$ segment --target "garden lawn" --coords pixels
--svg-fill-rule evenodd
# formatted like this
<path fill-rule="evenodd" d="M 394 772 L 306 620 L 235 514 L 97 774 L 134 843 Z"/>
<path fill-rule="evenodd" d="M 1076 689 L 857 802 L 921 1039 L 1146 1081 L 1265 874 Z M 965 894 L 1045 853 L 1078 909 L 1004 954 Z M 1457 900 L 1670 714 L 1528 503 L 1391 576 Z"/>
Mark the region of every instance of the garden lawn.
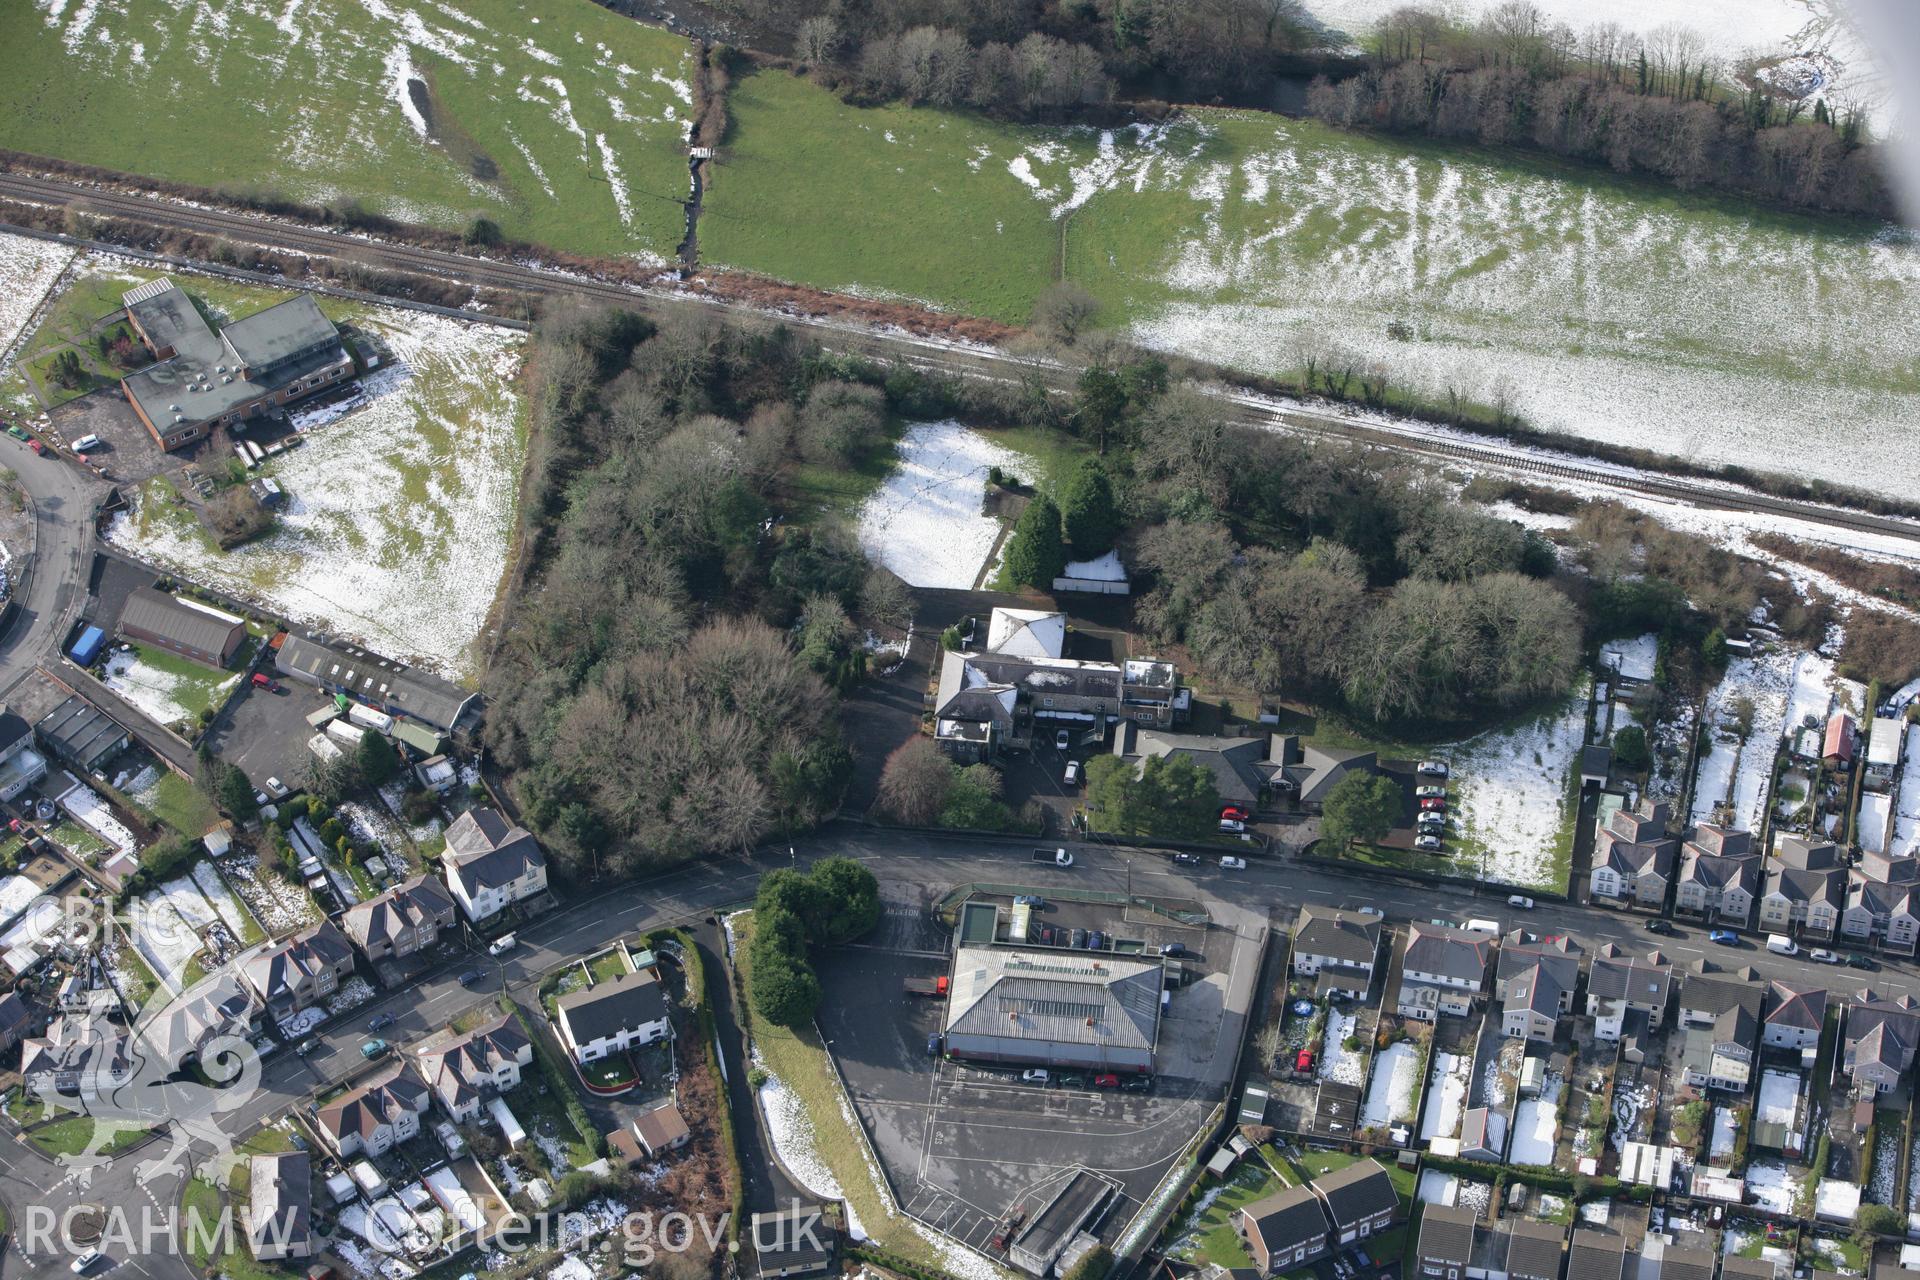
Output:
<path fill-rule="evenodd" d="M 588 969 L 597 983 L 614 980 L 629 970 L 622 951 L 618 948 L 598 954 L 588 963 Z"/>
<path fill-rule="evenodd" d="M 177 832 L 190 838 L 198 838 L 219 823 L 219 813 L 213 802 L 190 781 L 167 770 L 162 772 L 151 791 L 140 797 L 140 803 L 158 819 Z"/>
<path fill-rule="evenodd" d="M 47 1155 L 57 1157 L 80 1155 L 85 1152 L 93 1136 L 95 1120 L 87 1116 L 73 1116 L 54 1121 L 28 1133 L 27 1140 Z M 115 1130 L 101 1148 L 101 1154 L 110 1156 L 144 1139 L 151 1130 L 144 1128 Z"/>
<path fill-rule="evenodd" d="M 1249 1267 L 1253 1264 L 1245 1245 L 1234 1225 L 1234 1216 L 1241 1207 L 1282 1190 L 1288 1184 L 1274 1174 L 1257 1156 L 1247 1158 L 1223 1185 L 1210 1176 L 1201 1180 L 1198 1203 L 1204 1201 L 1206 1209 L 1196 1214 L 1190 1209 L 1167 1230 L 1173 1249 L 1189 1261 L 1215 1263 L 1228 1268 Z"/>
<path fill-rule="evenodd" d="M 309 202 L 355 200 L 391 216 L 451 227 L 485 215 L 512 235 L 582 252 L 664 259 L 682 239 L 689 178 L 685 156 L 692 56 L 685 40 L 578 0 L 388 0 L 352 5 L 179 5 L 167 0 L 106 0 L 73 6 L 45 1 L 13 6 L 0 50 L 0 145 L 204 186 L 279 193 Z"/>

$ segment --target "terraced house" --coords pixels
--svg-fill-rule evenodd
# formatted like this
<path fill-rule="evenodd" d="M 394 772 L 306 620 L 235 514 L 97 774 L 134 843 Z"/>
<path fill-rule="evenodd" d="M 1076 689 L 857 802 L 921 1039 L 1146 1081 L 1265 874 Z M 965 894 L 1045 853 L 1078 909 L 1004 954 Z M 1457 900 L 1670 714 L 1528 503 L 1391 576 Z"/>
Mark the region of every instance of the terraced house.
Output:
<path fill-rule="evenodd" d="M 1616 809 L 1597 832 L 1590 880 L 1591 896 L 1597 901 L 1659 909 L 1663 906 L 1676 869 L 1680 840 L 1667 834 L 1672 812 L 1667 804 L 1643 799 L 1637 807 Z"/>
<path fill-rule="evenodd" d="M 1703 824 L 1683 847 L 1681 869 L 1675 895 L 1676 912 L 1710 923 L 1724 923 L 1743 928 L 1751 923 L 1754 905 L 1762 889 L 1762 861 L 1753 849 L 1751 833 Z"/>
<path fill-rule="evenodd" d="M 121 379 L 122 390 L 134 412 L 163 450 L 172 450 L 205 438 L 216 426 L 234 427 L 253 417 L 347 381 L 355 367 L 335 325 L 322 314 L 310 295 L 304 293 L 215 331 L 184 292 L 163 276 L 126 292 L 121 299 L 134 329 L 156 362 Z"/>

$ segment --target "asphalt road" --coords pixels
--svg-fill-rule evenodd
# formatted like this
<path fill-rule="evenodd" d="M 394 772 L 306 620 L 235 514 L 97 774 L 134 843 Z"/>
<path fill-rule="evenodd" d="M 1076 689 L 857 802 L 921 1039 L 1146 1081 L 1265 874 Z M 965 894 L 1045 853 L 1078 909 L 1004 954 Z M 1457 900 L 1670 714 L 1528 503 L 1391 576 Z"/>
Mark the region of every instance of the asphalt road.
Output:
<path fill-rule="evenodd" d="M 1675 936 L 1657 938 L 1644 932 L 1641 917 L 1626 917 L 1600 908 L 1545 904 L 1530 912 L 1506 907 L 1504 893 L 1437 886 L 1404 886 L 1281 860 L 1251 861 L 1245 871 L 1174 866 L 1164 854 L 1076 845 L 1076 867 L 1061 869 L 1031 861 L 1026 843 L 939 839 L 841 825 L 794 844 L 800 866 L 832 853 L 856 857 L 883 881 L 919 887 L 987 880 L 1028 884 L 1041 891 L 1054 887 L 1119 890 L 1236 901 L 1286 925 L 1300 905 L 1376 906 L 1392 919 L 1488 917 L 1543 933 L 1570 932 L 1590 947 L 1609 941 L 1640 951 L 1656 944 L 1681 964 L 1705 957 L 1727 965 L 1749 964 L 1764 978 L 1785 977 L 1849 993 L 1868 981 L 1885 994 L 1920 993 L 1920 975 L 1910 963 L 1893 963 L 1870 975 L 1771 954 L 1751 944 L 1736 950 L 1709 945 L 1704 930 L 1680 924 Z M 751 859 L 724 859 L 681 868 L 570 905 L 519 932 L 521 947 L 493 961 L 487 981 L 464 988 L 454 976 L 468 964 L 458 962 L 416 986 L 364 1006 L 319 1033 L 315 1051 L 305 1058 L 279 1051 L 265 1066 L 259 1091 L 224 1121 L 234 1138 L 366 1068 L 357 1048 L 367 1037 L 366 1020 L 390 1012 L 397 1023 L 380 1034 L 403 1047 L 505 989 L 529 1001 L 541 974 L 619 938 L 662 925 L 690 922 L 749 898 L 759 874 L 790 862 L 783 848 Z M 79 1202 L 168 1207 L 178 1202 L 179 1179 L 172 1175 L 141 1186 L 134 1174 L 142 1155 L 130 1155 L 95 1173 L 91 1187 L 16 1143 L 0 1144 L 0 1191 L 18 1228 L 29 1205 L 45 1205 L 57 1212 Z M 58 1254 L 25 1258 L 9 1249 L 0 1276 L 57 1275 L 68 1259 Z M 126 1264 L 152 1280 L 186 1280 L 185 1262 L 162 1251 Z"/>
<path fill-rule="evenodd" d="M 98 502 L 105 497 L 107 486 L 77 467 L 50 456 L 39 456 L 14 437 L 0 433 L 0 465 L 12 470 L 33 503 L 36 542 L 26 591 L 15 599 L 16 612 L 0 639 L 0 697 L 38 666 L 56 657 L 62 640 L 85 601 L 87 577 L 94 541 L 92 516 Z"/>

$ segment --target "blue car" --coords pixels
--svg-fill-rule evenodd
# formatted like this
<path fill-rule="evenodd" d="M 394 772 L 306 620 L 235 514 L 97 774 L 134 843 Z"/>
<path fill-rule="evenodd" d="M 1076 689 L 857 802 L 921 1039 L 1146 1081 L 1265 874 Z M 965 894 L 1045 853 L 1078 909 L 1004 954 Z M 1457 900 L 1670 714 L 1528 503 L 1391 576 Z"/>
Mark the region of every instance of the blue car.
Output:
<path fill-rule="evenodd" d="M 1709 932 L 1709 941 L 1716 944 L 1728 946 L 1739 946 L 1738 936 L 1731 930 L 1717 929 Z"/>

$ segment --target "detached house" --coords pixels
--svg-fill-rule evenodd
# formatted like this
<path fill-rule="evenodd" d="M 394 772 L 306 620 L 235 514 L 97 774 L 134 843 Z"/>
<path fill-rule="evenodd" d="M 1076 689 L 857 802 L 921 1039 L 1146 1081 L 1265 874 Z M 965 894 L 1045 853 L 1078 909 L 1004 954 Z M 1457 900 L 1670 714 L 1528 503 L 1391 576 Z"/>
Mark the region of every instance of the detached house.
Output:
<path fill-rule="evenodd" d="M 1673 988 L 1673 969 L 1660 952 L 1654 950 L 1643 957 L 1626 954 L 1609 943 L 1594 957 L 1588 977 L 1586 1013 L 1595 1019 L 1595 1034 L 1600 1040 L 1617 1041 L 1623 1037 L 1628 1016 L 1635 1013 L 1644 1018 L 1649 1031 L 1662 1027 Z"/>
<path fill-rule="evenodd" d="M 441 931 L 452 928 L 455 922 L 455 904 L 442 883 L 421 873 L 377 896 L 348 908 L 340 918 L 345 933 L 372 960 L 402 958 L 429 949 L 438 941 Z"/>
<path fill-rule="evenodd" d="M 1592 898 L 1600 901 L 1658 909 L 1663 907 L 1676 870 L 1681 841 L 1667 834 L 1671 813 L 1668 804 L 1643 800 L 1634 809 L 1616 809 L 1596 835 L 1590 884 Z"/>
<path fill-rule="evenodd" d="M 1722 976 L 1689 975 L 1679 994 L 1679 1025 L 1684 1031 L 1682 1073 L 1688 1085 L 1744 1093 L 1751 1085 L 1759 1042 L 1762 993 L 1751 969 Z"/>
<path fill-rule="evenodd" d="M 1336 992 L 1356 1000 L 1365 999 L 1372 981 L 1380 943 L 1381 929 L 1380 918 L 1309 906 L 1301 908 L 1293 940 L 1292 965 L 1295 974 L 1316 978 L 1316 996 Z"/>
<path fill-rule="evenodd" d="M 1409 927 L 1403 957 L 1402 980 L 1397 997 L 1397 1010 L 1401 1015 L 1432 1023 L 1439 1015 L 1466 1016 L 1472 1011 L 1475 1000 L 1485 994 L 1488 965 L 1495 951 L 1494 939 L 1487 934 L 1416 922 Z"/>
<path fill-rule="evenodd" d="M 532 1064 L 533 1046 L 516 1017 L 507 1013 L 458 1038 L 417 1052 L 421 1075 L 448 1114 L 458 1123 L 470 1123 L 477 1118 L 483 1103 L 520 1085 L 523 1069 Z"/>
<path fill-rule="evenodd" d="M 1847 889 L 1846 906 L 1841 915 L 1840 935 L 1863 946 L 1877 939 L 1884 949 L 1902 955 L 1913 955 L 1920 940 L 1920 857 L 1893 857 L 1877 852 L 1866 852 L 1851 872 Z"/>
<path fill-rule="evenodd" d="M 1762 886 L 1762 861 L 1753 848 L 1750 832 L 1708 825 L 1697 827 L 1694 838 L 1683 846 L 1681 867 L 1676 892 L 1676 912 L 1710 923 L 1724 922 L 1739 928 L 1749 927 Z"/>
<path fill-rule="evenodd" d="M 1843 1068 L 1860 1092 L 1878 1094 L 1890 1091 L 1913 1069 L 1916 1052 L 1920 1047 L 1920 1008 L 1909 995 L 1890 1000 L 1869 988 L 1863 988 L 1846 1012 L 1843 1027 Z"/>
<path fill-rule="evenodd" d="M 1333 1230 L 1331 1240 L 1341 1246 L 1351 1245 L 1390 1228 L 1400 1215 L 1399 1197 L 1386 1171 L 1376 1160 L 1364 1159 L 1317 1179 L 1309 1185 L 1321 1202 Z"/>
<path fill-rule="evenodd" d="M 1547 942 L 1526 943 L 1523 931 L 1516 931 L 1506 939 L 1498 958 L 1495 995 L 1502 1005 L 1501 1030 L 1508 1037 L 1551 1043 L 1560 1018 L 1572 1012 L 1581 966 L 1581 947 L 1564 935 Z"/>
<path fill-rule="evenodd" d="M 626 973 L 558 998 L 556 1025 L 560 1038 L 578 1062 L 585 1063 L 665 1038 L 670 1031 L 667 1001 L 662 987 L 651 969 Z"/>
<path fill-rule="evenodd" d="M 1765 1046 L 1800 1052 L 1805 1058 L 1815 1054 L 1825 1020 L 1829 993 L 1825 988 L 1803 985 L 1775 979 L 1768 984 L 1768 1005 L 1762 1037 Z"/>
<path fill-rule="evenodd" d="M 354 968 L 354 951 L 347 938 L 330 922 L 323 922 L 260 949 L 240 961 L 241 972 L 267 1007 L 268 1015 L 277 1021 L 332 996 Z"/>
<path fill-rule="evenodd" d="M 544 853 L 531 833 L 490 808 L 474 808 L 461 815 L 447 829 L 443 862 L 448 888 L 470 921 L 485 920 L 517 902 L 543 894 L 547 887 L 547 868 Z"/>
<path fill-rule="evenodd" d="M 1296 1186 L 1242 1207 L 1236 1217 L 1236 1226 L 1262 1275 L 1279 1275 L 1303 1267 L 1329 1255 L 1329 1225 L 1320 1201 L 1307 1186 Z"/>
<path fill-rule="evenodd" d="M 319 1109 L 315 1118 L 319 1132 L 342 1159 L 361 1154 L 380 1156 L 397 1143 L 416 1137 L 430 1104 L 430 1093 L 405 1063 L 396 1063 L 363 1085 Z"/>

